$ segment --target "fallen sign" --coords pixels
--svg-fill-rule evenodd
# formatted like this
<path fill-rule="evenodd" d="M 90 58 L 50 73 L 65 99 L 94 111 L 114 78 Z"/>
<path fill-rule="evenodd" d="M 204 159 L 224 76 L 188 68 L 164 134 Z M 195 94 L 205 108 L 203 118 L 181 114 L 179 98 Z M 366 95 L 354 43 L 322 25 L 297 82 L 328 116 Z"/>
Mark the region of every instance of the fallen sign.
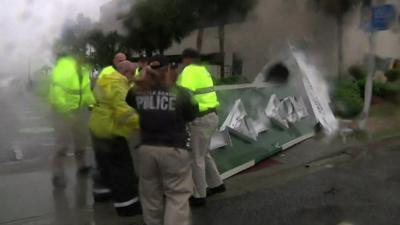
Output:
<path fill-rule="evenodd" d="M 241 100 L 239 99 L 237 100 L 236 100 L 234 105 L 227 117 L 222 125 L 220 129 L 220 132 L 227 130 L 229 135 L 229 133 L 231 133 L 244 140 L 244 141 L 253 142 L 257 141 L 257 134 L 254 128 L 251 124 L 250 126 L 248 115 L 244 106 Z"/>
<path fill-rule="evenodd" d="M 251 143 L 257 141 L 258 134 L 268 131 L 273 123 L 283 129 L 288 129 L 290 124 L 294 124 L 302 119 L 306 118 L 309 115 L 303 101 L 302 97 L 298 98 L 292 96 L 287 97 L 280 101 L 277 98 L 275 94 L 273 94 L 270 99 L 266 108 L 263 113 L 259 113 L 256 119 L 249 117 L 241 99 L 237 99 L 225 120 L 221 126 L 218 132 L 215 133 L 210 144 L 210 149 L 214 150 L 228 145 L 232 146 L 232 142 L 229 134 L 231 133 L 241 140 Z"/>
<path fill-rule="evenodd" d="M 213 89 L 217 92 L 221 104 L 218 113 L 221 124 L 219 131 L 212 139 L 210 148 L 215 150 L 212 152 L 222 177 L 225 179 L 253 166 L 259 162 L 314 136 L 314 128 L 321 118 L 316 118 L 316 114 L 314 109 L 315 103 L 312 103 L 309 97 L 310 92 L 306 90 L 304 82 L 305 71 L 303 67 L 309 64 L 303 64 L 301 68 L 298 61 L 291 51 L 289 53 L 278 59 L 281 64 L 286 65 L 290 74 L 288 81 L 284 84 L 279 85 L 258 81 L 252 84 L 217 86 Z M 274 63 L 270 61 L 260 74 L 264 75 Z M 320 102 L 325 100 L 322 98 L 318 98 L 319 105 L 324 104 Z M 325 108 L 326 111 L 329 116 L 329 109 Z M 313 84 L 313 80 L 308 82 Z"/>

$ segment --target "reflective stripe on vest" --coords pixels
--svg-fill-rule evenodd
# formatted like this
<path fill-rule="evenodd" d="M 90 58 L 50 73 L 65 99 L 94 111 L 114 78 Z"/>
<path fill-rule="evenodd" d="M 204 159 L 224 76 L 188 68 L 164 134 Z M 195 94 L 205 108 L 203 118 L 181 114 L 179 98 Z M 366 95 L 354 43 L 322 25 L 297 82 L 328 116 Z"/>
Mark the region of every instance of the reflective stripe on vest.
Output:
<path fill-rule="evenodd" d="M 216 90 L 214 86 L 212 87 L 200 88 L 194 91 L 193 92 L 194 95 L 198 95 L 211 93 L 216 91 Z"/>
<path fill-rule="evenodd" d="M 134 76 L 136 78 L 140 78 L 140 77 L 141 73 L 140 75 L 141 72 L 139 68 L 136 68 Z"/>
<path fill-rule="evenodd" d="M 192 64 L 185 67 L 182 73 L 178 79 L 177 84 L 184 87 L 190 89 L 194 96 L 194 98 L 198 103 L 200 112 L 202 112 L 214 108 L 218 107 L 219 103 L 214 87 L 211 74 L 210 74 L 205 66 Z"/>
<path fill-rule="evenodd" d="M 53 82 L 53 86 L 55 86 L 59 87 L 66 93 L 72 95 L 82 95 L 82 90 L 88 87 L 90 85 L 87 85 L 78 90 L 65 87 L 63 85 Z"/>

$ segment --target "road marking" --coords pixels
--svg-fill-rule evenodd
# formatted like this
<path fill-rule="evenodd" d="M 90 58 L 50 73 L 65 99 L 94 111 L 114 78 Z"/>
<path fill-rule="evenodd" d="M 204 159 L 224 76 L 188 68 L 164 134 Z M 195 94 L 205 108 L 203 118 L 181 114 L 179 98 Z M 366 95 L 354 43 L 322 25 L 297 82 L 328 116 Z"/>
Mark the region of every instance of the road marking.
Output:
<path fill-rule="evenodd" d="M 46 133 L 50 133 L 54 132 L 54 128 L 48 127 L 33 127 L 31 128 L 23 128 L 19 130 L 19 133 L 23 133 L 36 134 Z"/>

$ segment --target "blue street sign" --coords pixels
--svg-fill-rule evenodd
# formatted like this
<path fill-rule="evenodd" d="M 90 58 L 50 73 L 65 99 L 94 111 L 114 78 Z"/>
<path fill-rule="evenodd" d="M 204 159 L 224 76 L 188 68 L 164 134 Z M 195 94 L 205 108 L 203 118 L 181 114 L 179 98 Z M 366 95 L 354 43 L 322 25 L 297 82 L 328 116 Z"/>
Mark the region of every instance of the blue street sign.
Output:
<path fill-rule="evenodd" d="M 384 5 L 380 5 L 375 7 L 373 7 L 372 20 L 372 26 L 374 30 L 382 31 L 385 30 L 389 29 L 390 27 L 396 19 L 396 10 L 393 4 L 385 4 Z"/>
<path fill-rule="evenodd" d="M 361 8 L 361 12 L 360 27 L 361 29 L 367 32 L 369 32 L 373 31 L 372 22 L 372 17 L 373 11 L 371 7 L 369 6 L 364 6 Z"/>

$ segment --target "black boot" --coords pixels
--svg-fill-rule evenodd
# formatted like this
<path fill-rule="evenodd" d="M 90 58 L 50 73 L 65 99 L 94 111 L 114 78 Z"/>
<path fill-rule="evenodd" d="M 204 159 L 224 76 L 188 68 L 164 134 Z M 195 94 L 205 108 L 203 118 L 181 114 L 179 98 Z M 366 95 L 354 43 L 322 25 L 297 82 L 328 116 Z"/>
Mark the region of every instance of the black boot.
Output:
<path fill-rule="evenodd" d="M 107 193 L 93 193 L 93 198 L 95 203 L 102 203 L 109 202 L 113 199 L 112 198 L 111 192 Z"/>
<path fill-rule="evenodd" d="M 142 214 L 142 209 L 141 205 L 139 201 L 136 202 L 127 206 L 121 207 L 115 207 L 115 208 L 117 212 L 118 216 L 123 217 L 130 217 Z"/>
<path fill-rule="evenodd" d="M 220 193 L 222 193 L 226 191 L 226 187 L 223 183 L 222 185 L 212 188 L 208 188 L 207 191 L 207 197 Z"/>
<path fill-rule="evenodd" d="M 207 201 L 206 202 L 206 198 L 197 198 L 192 196 L 191 198 L 190 196 L 189 202 L 190 206 L 194 208 L 198 207 L 202 207 L 205 206 Z"/>

